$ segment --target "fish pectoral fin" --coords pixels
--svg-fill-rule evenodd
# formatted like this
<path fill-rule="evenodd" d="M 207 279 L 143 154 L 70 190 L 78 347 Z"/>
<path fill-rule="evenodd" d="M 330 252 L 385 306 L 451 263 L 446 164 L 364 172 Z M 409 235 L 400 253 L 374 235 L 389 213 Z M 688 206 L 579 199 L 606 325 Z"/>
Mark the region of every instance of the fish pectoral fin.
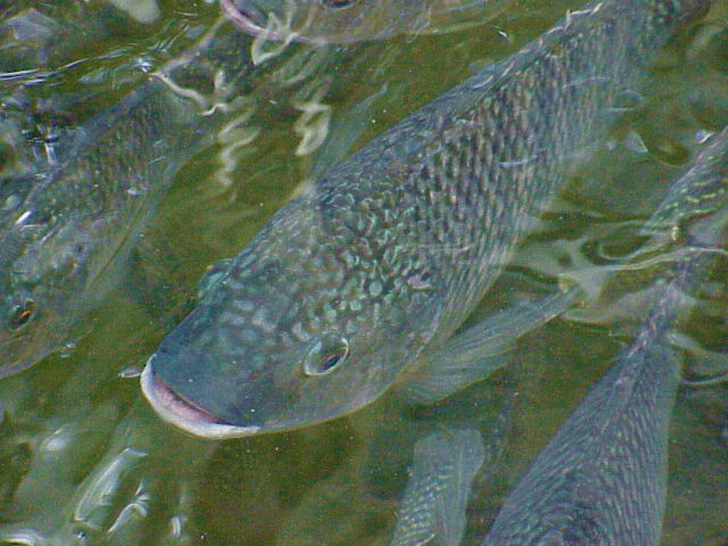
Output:
<path fill-rule="evenodd" d="M 484 356 L 477 359 L 455 357 L 439 360 L 439 351 L 430 355 L 421 357 L 417 370 L 399 390 L 400 396 L 410 403 L 419 404 L 435 403 L 461 390 L 474 383 L 485 379 L 508 363 L 507 355 L 503 353 L 492 356 Z"/>
<path fill-rule="evenodd" d="M 400 389 L 400 395 L 408 401 L 419 404 L 432 403 L 447 397 L 478 381 L 485 379 L 508 363 L 508 353 L 519 337 L 537 328 L 565 311 L 583 292 L 577 287 L 572 287 L 535 301 L 524 302 L 502 311 L 455 335 L 434 350 L 427 350 L 421 354 L 416 367 Z"/>

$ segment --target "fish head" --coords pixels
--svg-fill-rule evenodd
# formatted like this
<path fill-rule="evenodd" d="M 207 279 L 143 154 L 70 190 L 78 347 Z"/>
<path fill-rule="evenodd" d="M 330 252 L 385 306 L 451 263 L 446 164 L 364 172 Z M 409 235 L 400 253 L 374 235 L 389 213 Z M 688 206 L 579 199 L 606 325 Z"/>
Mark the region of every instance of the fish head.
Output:
<path fill-rule="evenodd" d="M 436 0 L 227 0 L 220 0 L 223 11 L 242 31 L 277 41 L 291 40 L 318 43 L 342 43 L 381 39 L 403 32 L 411 32 L 426 27 L 429 23 L 432 5 Z"/>
<path fill-rule="evenodd" d="M 358 239 L 342 225 L 315 224 L 313 208 L 290 205 L 281 210 L 238 257 L 207 274 L 196 309 L 165 338 L 142 372 L 142 390 L 151 404 L 164 419 L 195 435 L 216 438 L 236 437 L 295 428 L 328 420 L 354 411 L 379 397 L 426 345 L 436 329 L 438 313 L 433 304 L 432 292 L 422 287 L 434 287 L 435 275 L 422 261 L 403 265 L 407 272 L 390 278 L 368 244 Z M 406 282 L 416 274 L 416 282 Z"/>
<path fill-rule="evenodd" d="M 93 246 L 82 222 L 54 217 L 38 209 L 22 211 L 10 218 L 4 217 L 0 242 L 0 377 L 15 374 L 31 366 L 50 353 L 58 349 L 67 341 L 86 299 L 90 297 L 88 260 Z"/>

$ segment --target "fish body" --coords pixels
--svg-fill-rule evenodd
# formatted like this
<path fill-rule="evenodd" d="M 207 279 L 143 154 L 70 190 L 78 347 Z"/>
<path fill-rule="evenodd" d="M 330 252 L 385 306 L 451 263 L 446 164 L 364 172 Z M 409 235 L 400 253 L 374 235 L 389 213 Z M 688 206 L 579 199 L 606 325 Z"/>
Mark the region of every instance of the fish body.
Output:
<path fill-rule="evenodd" d="M 124 262 L 142 229 L 168 188 L 177 169 L 212 137 L 206 129 L 213 116 L 204 117 L 200 103 L 169 84 L 174 79 L 183 78 L 187 70 L 199 75 L 208 67 L 211 80 L 224 52 L 233 59 L 226 67 L 238 77 L 244 77 L 246 65 L 252 66 L 240 43 L 240 37 L 229 33 L 223 41 L 210 36 L 159 72 L 153 75 L 116 105 L 74 130 L 73 136 L 58 144 L 57 159 L 33 173 L 0 181 L 0 313 L 0 376 L 17 373 L 63 345 L 77 322 L 87 314 L 116 281 Z"/>
<path fill-rule="evenodd" d="M 16 199 L 17 203 L 4 219 L 0 241 L 0 260 L 2 264 L 3 328 L 0 338 L 2 357 L 2 375 L 18 372 L 59 346 L 67 332 L 57 327 L 72 322 L 95 303 L 107 284 L 105 277 L 109 269 L 117 269 L 115 261 L 127 255 L 131 243 L 153 208 L 163 194 L 166 183 L 156 184 L 157 180 L 169 181 L 177 159 L 174 147 L 195 137 L 193 118 L 179 114 L 186 110 L 169 97 L 159 102 L 162 83 L 156 82 L 137 91 L 114 110 L 84 128 L 66 161 L 48 172 L 24 177 L 17 185 L 26 195 L 12 194 L 5 199 Z M 161 125 L 179 123 L 180 130 L 173 139 L 158 139 Z M 150 157 L 139 157 L 142 149 Z M 133 169 L 134 175 L 128 176 L 127 169 Z"/>
<path fill-rule="evenodd" d="M 483 545 L 587 545 L 659 544 L 666 496 L 669 428 L 679 377 L 679 358 L 667 338 L 679 314 L 686 306 L 684 291 L 699 284 L 715 255 L 705 249 L 721 244 L 721 232 L 727 220 L 728 129 L 723 131 L 674 185 L 646 226 L 645 233 L 663 231 L 670 232 L 693 222 L 688 242 L 704 249 L 676 262 L 658 286 L 653 307 L 631 346 L 621 353 L 617 361 L 583 400 L 568 420 L 554 436 L 507 499 Z M 708 221 L 694 222 L 699 216 L 708 216 Z M 724 217 L 715 222 L 716 213 Z"/>
<path fill-rule="evenodd" d="M 472 481 L 482 464 L 485 457 L 483 441 L 477 429 L 447 430 L 434 432 L 421 439 L 415 446 L 414 462 L 404 499 L 398 514 L 398 522 L 389 546 L 414 546 L 428 543 L 439 546 L 455 546 L 460 543 L 465 526 L 465 510 Z"/>
<path fill-rule="evenodd" d="M 678 359 L 665 338 L 669 324 L 667 313 L 673 303 L 666 298 L 660 309 L 653 313 L 637 340 L 582 402 L 566 424 L 560 428 L 506 501 L 483 545 L 581 545 L 658 544 L 666 490 L 667 450 L 668 429 L 678 381 Z"/>
<path fill-rule="evenodd" d="M 507 6 L 507 0 L 392 0 L 384 2 L 376 0 L 351 1 L 347 2 L 327 1 L 315 2 L 295 0 L 220 0 L 221 8 L 237 26 L 246 32 L 275 40 L 293 40 L 318 43 L 335 43 L 382 39 L 406 32 L 423 32 L 436 33 L 484 23 Z"/>
<path fill-rule="evenodd" d="M 415 363 L 422 350 L 436 350 L 467 317 L 509 259 L 515 245 L 559 191 L 579 151 L 603 133 L 620 111 L 620 96 L 633 93 L 650 58 L 672 34 L 708 6 L 704 0 L 682 2 L 609 0 L 590 3 L 583 11 L 568 14 L 557 26 L 517 53 L 483 71 L 422 108 L 336 166 L 277 213 L 238 256 L 213 268 L 202 283 L 199 305 L 162 343 L 142 374 L 142 390 L 162 417 L 194 434 L 221 438 L 297 427 L 344 415 L 376 399 Z"/>

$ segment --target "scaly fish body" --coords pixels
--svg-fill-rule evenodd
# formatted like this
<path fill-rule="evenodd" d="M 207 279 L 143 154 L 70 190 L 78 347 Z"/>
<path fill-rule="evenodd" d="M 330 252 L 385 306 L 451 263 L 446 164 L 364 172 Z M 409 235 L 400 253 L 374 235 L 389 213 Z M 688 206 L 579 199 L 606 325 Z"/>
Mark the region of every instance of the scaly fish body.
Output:
<path fill-rule="evenodd" d="M 189 69 L 199 76 L 208 68 L 211 81 L 219 62 L 226 56 L 225 65 L 236 77 L 244 77 L 246 64 L 252 66 L 242 47 L 235 47 L 241 38 L 230 33 L 222 40 L 206 39 L 148 80 L 119 103 L 78 128 L 70 142 L 61 142 L 57 162 L 42 169 L 36 174 L 0 181 L 0 303 L 0 376 L 17 373 L 63 345 L 75 325 L 112 285 L 137 236 L 166 191 L 177 168 L 212 137 L 205 130 L 209 118 L 202 116 L 201 105 L 164 82 L 183 75 Z"/>
<path fill-rule="evenodd" d="M 646 546 L 658 544 L 666 490 L 667 448 L 668 428 L 678 382 L 678 360 L 666 339 L 677 290 L 672 287 L 643 329 L 635 342 L 583 401 L 568 421 L 554 436 L 516 488 L 509 496 L 483 545 L 585 545 L 607 545 L 638 544 Z"/>
<path fill-rule="evenodd" d="M 346 414 L 374 400 L 391 385 L 424 349 L 437 348 L 464 321 L 508 260 L 517 241 L 561 188 L 578 152 L 604 132 L 618 114 L 620 94 L 633 92 L 648 61 L 666 39 L 708 4 L 702 0 L 683 2 L 606 0 L 569 15 L 553 29 L 517 53 L 473 77 L 415 113 L 335 167 L 275 215 L 236 258 L 213 269 L 203 283 L 199 305 L 163 342 L 142 375 L 143 392 L 164 418 L 198 435 L 217 437 L 239 436 L 306 425 Z"/>
<path fill-rule="evenodd" d="M 557 432 L 507 499 L 483 546 L 494 545 L 657 545 L 659 541 L 666 496 L 668 435 L 679 375 L 679 359 L 667 338 L 679 313 L 686 307 L 683 292 L 699 284 L 716 255 L 699 248 L 696 254 L 677 262 L 659 287 L 654 306 L 632 345 L 620 355 L 616 363 L 583 400 L 569 419 Z M 728 130 L 724 130 L 676 183 L 648 224 L 648 232 L 689 226 L 688 242 L 699 247 L 712 247 L 720 244 L 728 213 L 728 183 Z M 695 223 L 696 217 L 723 215 L 717 222 L 713 218 Z"/>

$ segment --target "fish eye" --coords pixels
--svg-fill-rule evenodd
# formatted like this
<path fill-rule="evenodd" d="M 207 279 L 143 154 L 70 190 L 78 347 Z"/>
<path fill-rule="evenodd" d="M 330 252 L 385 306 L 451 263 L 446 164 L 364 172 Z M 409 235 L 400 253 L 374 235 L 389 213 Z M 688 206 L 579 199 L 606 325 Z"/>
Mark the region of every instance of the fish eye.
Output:
<path fill-rule="evenodd" d="M 30 321 L 35 311 L 35 302 L 32 300 L 26 300 L 15 306 L 10 317 L 10 328 L 13 330 L 18 330 Z"/>
<path fill-rule="evenodd" d="M 333 336 L 316 342 L 304 359 L 303 368 L 304 373 L 308 376 L 314 377 L 327 375 L 343 364 L 349 353 L 349 344 L 346 338 Z"/>
<path fill-rule="evenodd" d="M 360 0 L 320 0 L 321 5 L 326 8 L 338 9 L 342 8 L 346 8 L 352 6 Z"/>

